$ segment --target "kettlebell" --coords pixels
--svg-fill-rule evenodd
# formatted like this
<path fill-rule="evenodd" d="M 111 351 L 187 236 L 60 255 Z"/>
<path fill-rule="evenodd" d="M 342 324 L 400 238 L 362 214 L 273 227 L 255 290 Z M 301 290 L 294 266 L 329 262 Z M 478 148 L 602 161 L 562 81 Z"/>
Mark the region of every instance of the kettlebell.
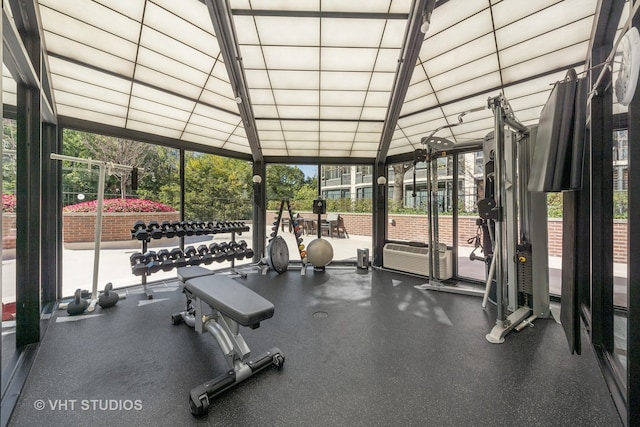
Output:
<path fill-rule="evenodd" d="M 111 282 L 107 283 L 103 292 L 100 296 L 98 300 L 98 304 L 103 308 L 107 308 L 112 307 L 119 301 L 119 294 L 112 291 L 113 286 Z"/>
<path fill-rule="evenodd" d="M 88 301 L 82 297 L 82 290 L 78 288 L 75 292 L 73 301 L 68 304 L 67 309 L 68 314 L 72 316 L 75 315 L 82 314 L 86 310 L 89 305 Z"/>

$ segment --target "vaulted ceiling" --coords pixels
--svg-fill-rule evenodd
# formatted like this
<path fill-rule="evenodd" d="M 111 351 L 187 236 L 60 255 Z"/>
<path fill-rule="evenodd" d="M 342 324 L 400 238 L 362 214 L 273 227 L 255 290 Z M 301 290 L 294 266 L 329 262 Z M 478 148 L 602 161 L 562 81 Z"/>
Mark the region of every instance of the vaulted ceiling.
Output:
<path fill-rule="evenodd" d="M 219 152 L 257 159 L 286 158 L 301 160 L 383 160 L 388 155 L 409 153 L 420 147 L 421 138 L 442 125 L 454 123 L 461 112 L 487 106 L 487 99 L 501 93 L 508 99 L 519 121 L 526 125 L 535 124 L 554 82 L 563 78 L 568 68 L 585 69 L 597 0 L 349 0 L 40 0 L 38 9 L 51 82 L 54 107 L 61 120 L 112 127 L 172 139 L 188 148 L 193 144 Z M 486 108 L 466 116 L 463 124 L 443 131 L 441 135 L 458 143 L 482 139 L 494 127 L 491 111 Z M 5 103 L 15 102 L 15 87 L 6 66 L 3 70 Z M 422 32 L 424 20 L 430 21 L 426 33 Z"/>

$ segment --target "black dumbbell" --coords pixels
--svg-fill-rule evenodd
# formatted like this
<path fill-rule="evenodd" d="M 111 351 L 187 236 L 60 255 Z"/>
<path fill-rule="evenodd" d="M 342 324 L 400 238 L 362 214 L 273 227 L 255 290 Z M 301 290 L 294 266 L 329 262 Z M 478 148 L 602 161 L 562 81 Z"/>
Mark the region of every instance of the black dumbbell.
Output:
<path fill-rule="evenodd" d="M 160 249 L 157 254 L 157 258 L 160 263 L 160 268 L 164 271 L 171 271 L 174 267 L 175 266 L 173 260 L 171 259 L 169 250 L 165 249 Z"/>
<path fill-rule="evenodd" d="M 170 251 L 170 258 L 173 260 L 176 267 L 183 267 L 187 265 L 187 263 L 183 253 L 181 249 L 179 248 L 175 248 Z"/>
<path fill-rule="evenodd" d="M 170 222 L 165 220 L 166 221 L 163 221 L 161 225 L 161 229 L 165 237 L 170 238 L 171 238 L 175 237 L 176 233 L 174 228 L 172 227 Z"/>
<path fill-rule="evenodd" d="M 185 235 L 190 236 L 194 235 L 195 233 L 191 221 L 185 221 L 181 222 L 181 224 L 182 228 L 183 227 L 185 231 Z"/>
<path fill-rule="evenodd" d="M 147 229 L 150 236 L 154 239 L 159 239 L 163 237 L 163 233 L 161 228 L 157 221 L 150 221 L 147 226 Z"/>
<path fill-rule="evenodd" d="M 184 253 L 187 260 L 187 265 L 194 266 L 194 265 L 198 265 L 201 261 L 201 259 L 197 251 L 194 246 L 188 246 L 187 248 L 186 246 Z"/>
<path fill-rule="evenodd" d="M 185 235 L 185 231 L 180 221 L 173 221 L 171 224 L 172 227 L 175 231 L 176 236 L 181 237 L 182 237 Z"/>
<path fill-rule="evenodd" d="M 160 261 L 159 260 L 155 251 L 148 251 L 143 255 L 146 259 L 147 274 L 151 274 L 160 271 L 161 267 Z"/>
<path fill-rule="evenodd" d="M 219 244 L 217 243 L 213 243 L 209 245 L 209 252 L 212 257 L 214 261 L 220 262 L 224 261 L 225 257 L 224 252 L 220 250 Z"/>
<path fill-rule="evenodd" d="M 202 244 L 198 246 L 197 251 L 199 253 L 201 260 L 203 264 L 208 265 L 214 262 L 214 258 L 212 254 L 210 253 L 209 249 L 206 244 Z"/>
<path fill-rule="evenodd" d="M 141 276 L 147 273 L 146 259 L 142 253 L 136 252 L 130 256 L 130 261 L 133 274 L 137 276 Z"/>
<path fill-rule="evenodd" d="M 146 226 L 145 222 L 140 220 L 135 222 L 131 232 L 132 239 L 143 240 L 148 240 L 149 236 Z"/>
<path fill-rule="evenodd" d="M 230 245 L 226 242 L 222 242 L 218 244 L 216 253 L 214 256 L 216 262 L 224 262 L 226 259 L 227 255 L 227 251 Z"/>

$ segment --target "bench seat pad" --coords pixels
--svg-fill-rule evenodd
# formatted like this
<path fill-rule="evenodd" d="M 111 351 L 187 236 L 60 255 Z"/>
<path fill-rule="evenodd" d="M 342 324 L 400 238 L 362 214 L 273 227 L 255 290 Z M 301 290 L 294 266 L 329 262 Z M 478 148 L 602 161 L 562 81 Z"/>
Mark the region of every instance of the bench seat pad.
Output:
<path fill-rule="evenodd" d="M 214 274 L 214 271 L 200 266 L 187 266 L 183 267 L 179 267 L 177 270 L 177 277 L 181 282 L 185 282 L 193 278 L 203 276 L 210 275 Z"/>
<path fill-rule="evenodd" d="M 201 299 L 205 303 L 243 326 L 250 326 L 272 317 L 274 313 L 274 305 L 264 298 L 248 288 L 224 275 L 209 275 L 194 278 L 189 280 L 185 283 L 185 289 L 194 296 Z"/>

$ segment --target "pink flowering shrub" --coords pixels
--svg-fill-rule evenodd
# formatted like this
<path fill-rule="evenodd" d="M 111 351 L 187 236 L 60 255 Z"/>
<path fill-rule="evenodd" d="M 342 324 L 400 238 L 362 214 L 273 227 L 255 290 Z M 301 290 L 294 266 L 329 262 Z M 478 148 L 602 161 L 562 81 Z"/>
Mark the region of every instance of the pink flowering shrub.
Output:
<path fill-rule="evenodd" d="M 16 209 L 16 203 L 17 199 L 15 195 L 11 194 L 2 194 L 2 201 L 3 205 L 2 212 L 9 213 L 15 213 Z"/>
<path fill-rule="evenodd" d="M 149 200 L 130 198 L 116 198 L 112 199 L 104 199 L 103 204 L 103 212 L 175 212 L 175 209 L 170 206 L 157 202 Z M 96 212 L 97 201 L 89 201 L 64 207 L 63 212 Z"/>

